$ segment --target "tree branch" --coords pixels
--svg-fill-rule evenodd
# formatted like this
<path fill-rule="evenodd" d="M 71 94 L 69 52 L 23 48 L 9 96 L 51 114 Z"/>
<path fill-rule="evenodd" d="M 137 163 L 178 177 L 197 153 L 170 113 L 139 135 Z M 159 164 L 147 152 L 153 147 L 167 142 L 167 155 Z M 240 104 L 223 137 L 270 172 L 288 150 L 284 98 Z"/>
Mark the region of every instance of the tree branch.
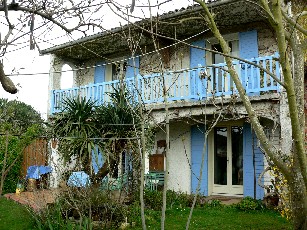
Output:
<path fill-rule="evenodd" d="M 0 63 L 0 81 L 4 90 L 12 94 L 16 94 L 17 93 L 17 89 L 11 79 L 5 75 L 3 67 L 3 63 L 1 61 Z"/>
<path fill-rule="evenodd" d="M 297 23 L 299 22 L 292 20 L 282 9 L 281 11 L 283 16 L 289 24 L 290 24 L 295 28 L 305 35 L 306 37 L 307 35 L 307 30 L 303 28 L 300 24 Z"/>
<path fill-rule="evenodd" d="M 4 6 L 0 6 L 0 11 L 20 11 L 38 15 L 39 16 L 53 23 L 58 26 L 65 31 L 65 32 L 70 33 L 75 30 L 81 27 L 82 26 L 92 26 L 90 25 L 96 26 L 96 24 L 92 23 L 82 23 L 81 14 L 78 14 L 80 21 L 76 27 L 70 28 L 67 27 L 62 23 L 53 18 L 51 14 L 44 13 L 39 10 L 34 10 L 31 8 L 15 5 L 9 4 L 6 9 Z M 67 11 L 69 11 L 68 9 Z"/>
<path fill-rule="evenodd" d="M 271 22 L 272 26 L 275 25 L 277 25 L 277 23 L 272 13 L 267 1 L 263 0 L 260 0 L 264 10 L 265 10 L 265 11 L 269 16 L 269 21 Z"/>
<path fill-rule="evenodd" d="M 285 88 L 286 88 L 286 84 L 283 83 L 278 77 L 268 70 L 257 64 L 241 58 L 220 52 L 203 47 L 193 45 L 187 42 L 184 41 L 186 40 L 180 40 L 176 38 L 172 38 L 164 35 L 159 34 L 140 26 L 136 24 L 134 24 L 132 25 L 139 29 L 148 33 L 156 36 L 162 38 L 178 42 L 179 43 L 186 45 L 190 47 L 199 49 L 207 51 L 212 53 L 219 54 L 225 57 L 229 57 L 243 62 L 254 66 L 258 68 L 263 71 L 269 75 L 278 83 Z M 125 20 L 129 22 L 127 19 L 113 11 L 116 15 Z"/>
<path fill-rule="evenodd" d="M 306 171 L 307 173 L 306 155 L 304 145 L 304 140 L 302 132 L 302 128 L 300 122 L 297 101 L 297 96 L 299 96 L 295 90 L 292 72 L 290 61 L 291 60 L 288 55 L 288 48 L 287 44 L 285 40 L 285 30 L 283 20 L 283 13 L 281 4 L 281 0 L 274 0 L 272 4 L 272 8 L 273 14 L 276 19 L 278 23 L 275 30 L 276 32 L 278 49 L 280 53 L 280 61 L 284 78 L 287 85 L 286 92 L 287 92 L 289 111 L 291 121 L 292 129 L 292 137 L 294 141 L 294 145 L 295 153 L 299 160 L 299 164 L 302 174 L 305 188 L 307 188 L 307 178 Z"/>
<path fill-rule="evenodd" d="M 301 45 L 303 50 L 307 49 L 307 39 L 304 40 L 304 42 L 303 40 Z"/>
<path fill-rule="evenodd" d="M 232 59 L 228 56 L 230 49 L 226 42 L 220 33 L 209 10 L 207 6 L 203 1 L 199 0 L 193 0 L 201 5 L 205 12 L 206 20 L 211 30 L 216 38 L 218 39 L 223 51 L 226 55 L 225 56 L 226 62 L 229 70 L 237 88 L 238 92 L 250 119 L 253 127 L 257 135 L 257 137 L 261 142 L 265 150 L 268 155 L 285 175 L 290 179 L 291 179 L 289 170 L 283 162 L 278 159 L 275 155 L 276 151 L 275 151 L 273 146 L 266 136 L 264 132 L 263 128 L 260 123 L 257 115 L 254 110 L 248 97 L 244 89 L 237 73 L 232 64 Z"/>
<path fill-rule="evenodd" d="M 299 18 L 307 15 L 307 11 L 302 11 L 302 12 L 296 15 L 295 17 L 295 21 L 299 19 Z"/>
<path fill-rule="evenodd" d="M 5 17 L 7 22 L 9 26 L 9 29 L 13 29 L 14 26 L 11 24 L 8 16 L 8 9 L 7 0 L 3 0 L 2 3 L 3 1 L 3 6 L 5 13 Z"/>

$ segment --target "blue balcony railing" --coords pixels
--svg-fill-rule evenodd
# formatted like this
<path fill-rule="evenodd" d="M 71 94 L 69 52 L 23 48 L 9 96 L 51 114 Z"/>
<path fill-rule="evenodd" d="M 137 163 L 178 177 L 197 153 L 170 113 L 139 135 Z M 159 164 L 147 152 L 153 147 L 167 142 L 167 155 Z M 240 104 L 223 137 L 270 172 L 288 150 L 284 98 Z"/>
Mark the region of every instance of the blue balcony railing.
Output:
<path fill-rule="evenodd" d="M 134 78 L 125 79 L 126 88 L 130 91 L 136 100 L 139 93 L 144 104 L 164 102 L 163 91 L 165 85 L 167 99 L 169 102 L 183 100 L 198 100 L 213 96 L 218 97 L 223 95 L 226 96 L 237 93 L 236 87 L 228 71 L 225 62 L 208 67 L 200 67 L 193 69 L 185 69 L 178 71 L 171 71 L 163 73 L 156 73 L 143 76 L 137 75 L 137 85 Z M 120 86 L 119 80 L 95 84 L 93 84 L 61 90 L 52 90 L 51 95 L 51 113 L 60 112 L 63 108 L 63 103 L 64 99 L 74 97 L 85 97 L 94 101 L 99 105 L 103 103 L 108 103 L 110 100 L 108 93 L 113 91 Z M 259 95 L 264 92 L 275 92 L 279 90 L 279 85 L 270 75 L 256 67 L 245 62 L 235 61 L 234 66 L 248 95 Z M 249 59 L 248 61 L 253 62 L 261 66 L 280 78 L 280 71 L 278 59 L 278 55 Z"/>

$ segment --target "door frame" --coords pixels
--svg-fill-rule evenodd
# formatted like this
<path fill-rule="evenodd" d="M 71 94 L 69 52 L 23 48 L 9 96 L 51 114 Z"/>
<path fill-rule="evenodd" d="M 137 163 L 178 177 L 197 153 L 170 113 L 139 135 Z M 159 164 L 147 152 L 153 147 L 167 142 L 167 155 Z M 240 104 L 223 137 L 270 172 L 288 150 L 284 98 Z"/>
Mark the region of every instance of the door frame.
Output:
<path fill-rule="evenodd" d="M 243 196 L 243 188 L 244 184 L 242 185 L 215 185 L 214 182 L 214 129 L 212 129 L 208 136 L 208 195 L 214 195 L 235 196 Z M 214 127 L 227 127 L 227 132 L 229 133 L 230 128 L 233 126 L 243 126 L 244 121 L 242 120 L 243 121 L 222 122 L 221 122 L 217 125 Z M 232 141 L 228 141 L 227 146 L 228 144 L 227 148 L 231 148 L 231 145 L 230 147 L 228 143 Z M 233 159 L 229 159 L 232 164 L 231 160 Z M 228 138 L 228 133 L 227 136 Z M 244 152 L 243 155 L 244 157 Z"/>

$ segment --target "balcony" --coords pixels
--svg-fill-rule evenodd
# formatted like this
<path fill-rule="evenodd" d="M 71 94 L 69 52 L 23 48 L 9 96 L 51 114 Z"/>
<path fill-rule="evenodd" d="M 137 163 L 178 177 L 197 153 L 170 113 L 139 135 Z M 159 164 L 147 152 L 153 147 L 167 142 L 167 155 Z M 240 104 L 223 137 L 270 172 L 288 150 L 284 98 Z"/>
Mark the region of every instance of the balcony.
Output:
<path fill-rule="evenodd" d="M 155 73 L 143 76 L 139 75 L 135 78 L 129 78 L 124 80 L 124 84 L 136 100 L 138 99 L 138 93 L 141 97 L 142 103 L 148 104 L 159 103 L 163 102 L 163 87 L 165 84 L 167 102 L 204 100 L 209 97 L 215 97 L 228 96 L 238 93 L 234 83 L 229 74 L 225 63 L 221 63 L 210 66 L 191 69 L 185 69 L 177 71 L 170 71 L 162 73 Z M 112 92 L 120 86 L 120 80 L 112 81 L 59 90 L 52 90 L 51 95 L 51 104 L 50 113 L 53 114 L 62 111 L 63 107 L 63 102 L 66 98 L 79 97 L 84 97 L 93 100 L 98 105 L 110 102 L 110 98 L 107 92 Z M 272 77 L 265 72 L 254 66 L 240 61 L 235 61 L 233 64 L 238 73 L 242 83 L 246 90 L 246 93 L 251 96 L 275 92 L 279 91 L 280 86 Z M 247 60 L 261 66 L 277 76 L 280 80 L 280 69 L 278 59 L 278 54 L 256 58 Z"/>

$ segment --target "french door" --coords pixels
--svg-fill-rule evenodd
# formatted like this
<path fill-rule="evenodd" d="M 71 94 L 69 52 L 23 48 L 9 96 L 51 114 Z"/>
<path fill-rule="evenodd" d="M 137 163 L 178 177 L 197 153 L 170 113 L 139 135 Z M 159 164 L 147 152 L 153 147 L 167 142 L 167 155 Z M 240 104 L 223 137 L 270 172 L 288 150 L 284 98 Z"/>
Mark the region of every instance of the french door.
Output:
<path fill-rule="evenodd" d="M 213 155 L 211 159 L 213 160 L 213 193 L 218 194 L 224 194 L 243 195 L 243 126 L 225 126 L 221 127 L 214 127 L 213 146 L 211 153 Z"/>

